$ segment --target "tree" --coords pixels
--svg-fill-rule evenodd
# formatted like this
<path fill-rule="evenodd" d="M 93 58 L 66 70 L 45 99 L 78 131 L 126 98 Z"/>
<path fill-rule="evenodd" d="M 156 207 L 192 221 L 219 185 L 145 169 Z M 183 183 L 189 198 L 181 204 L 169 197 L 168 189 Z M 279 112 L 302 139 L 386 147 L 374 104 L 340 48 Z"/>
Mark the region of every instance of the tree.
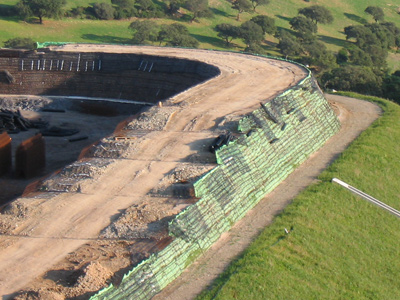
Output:
<path fill-rule="evenodd" d="M 325 88 L 330 88 L 338 90 L 360 92 L 358 93 L 373 95 L 381 95 L 382 83 L 382 78 L 375 74 L 373 70 L 370 68 L 359 66 L 346 65 L 342 67 L 333 69 L 333 70 L 322 75 L 321 80 Z"/>
<path fill-rule="evenodd" d="M 62 14 L 62 9 L 66 2 L 65 0 L 21 0 L 17 5 L 18 14 L 23 17 L 34 16 L 38 17 L 41 25 L 43 22 L 43 17 L 60 17 Z"/>
<path fill-rule="evenodd" d="M 260 44 L 256 43 L 252 43 L 245 48 L 245 52 L 261 54 L 264 53 L 264 49 L 262 48 Z"/>
<path fill-rule="evenodd" d="M 354 65 L 369 67 L 372 67 L 373 65 L 372 59 L 368 53 L 358 47 L 351 47 L 349 50 L 350 56 L 349 58 L 351 63 Z"/>
<path fill-rule="evenodd" d="M 287 32 L 282 30 L 279 34 L 279 40 L 278 49 L 279 47 L 281 53 L 287 58 L 289 56 L 295 56 L 299 55 L 303 52 L 302 45 L 298 42 L 294 36 Z"/>
<path fill-rule="evenodd" d="M 348 49 L 344 48 L 343 48 L 338 51 L 336 59 L 337 64 L 344 64 L 348 62 L 349 60 L 349 53 Z"/>
<path fill-rule="evenodd" d="M 256 7 L 259 6 L 264 5 L 268 5 L 270 2 L 270 0 L 251 0 L 251 3 L 253 7 L 253 10 L 256 11 Z"/>
<path fill-rule="evenodd" d="M 250 1 L 248 0 L 234 0 L 232 3 L 232 8 L 238 11 L 237 18 L 238 22 L 240 19 L 240 15 L 241 13 L 250 11 L 252 9 L 252 5 Z"/>
<path fill-rule="evenodd" d="M 35 42 L 30 38 L 12 38 L 14 39 L 10 39 L 4 42 L 4 46 L 5 48 L 20 49 L 26 49 L 31 50 L 36 49 L 36 42 Z"/>
<path fill-rule="evenodd" d="M 397 27 L 394 23 L 390 22 L 383 22 L 379 24 L 383 26 L 390 31 L 394 39 L 394 46 L 398 48 L 399 50 L 400 46 L 400 28 Z"/>
<path fill-rule="evenodd" d="M 382 9 L 382 8 L 375 6 L 368 6 L 365 10 L 364 12 L 371 15 L 374 18 L 375 22 L 380 22 L 384 20 L 384 13 Z"/>
<path fill-rule="evenodd" d="M 373 64 L 373 68 L 376 72 L 377 69 L 386 69 L 387 67 L 387 62 L 386 62 L 388 54 L 388 51 L 378 45 L 375 45 L 371 44 L 373 45 L 368 45 L 365 50 L 371 58 Z"/>
<path fill-rule="evenodd" d="M 183 0 L 170 0 L 167 6 L 166 11 L 167 14 L 172 16 L 177 14 L 179 11 L 179 10 L 183 5 Z"/>
<path fill-rule="evenodd" d="M 356 40 L 355 43 L 358 47 L 362 48 L 369 44 L 374 44 L 379 43 L 378 39 L 376 37 L 369 28 L 361 25 L 357 25 L 353 26 L 348 26 L 344 28 L 344 31 L 346 35 L 346 40 L 353 38 Z"/>
<path fill-rule="evenodd" d="M 164 25 L 162 26 L 157 39 L 160 43 L 165 42 L 169 46 L 191 47 L 194 48 L 198 47 L 198 41 L 190 36 L 188 29 L 183 25 L 178 23 L 174 23 L 170 25 Z"/>
<path fill-rule="evenodd" d="M 303 58 L 303 62 L 309 65 L 313 66 L 317 68 L 319 72 L 336 67 L 336 58 L 333 53 L 327 50 L 326 45 L 319 41 L 315 41 L 309 44 L 306 44 L 303 46 L 305 51 L 304 51 L 307 56 Z"/>
<path fill-rule="evenodd" d="M 227 46 L 230 46 L 231 41 L 235 38 L 241 37 L 240 36 L 240 28 L 231 24 L 223 23 L 221 24 L 216 25 L 215 30 L 217 33 L 218 31 L 218 37 L 223 38 L 225 41 Z"/>
<path fill-rule="evenodd" d="M 103 20 L 110 20 L 114 18 L 114 8 L 108 3 L 94 3 L 93 6 L 93 10 L 96 17 L 97 18 Z"/>
<path fill-rule="evenodd" d="M 134 6 L 135 2 L 134 0 L 111 0 L 111 3 L 114 5 L 118 6 L 122 8 L 129 8 Z"/>
<path fill-rule="evenodd" d="M 386 76 L 383 83 L 383 93 L 384 97 L 393 100 L 399 104 L 400 102 L 400 71 L 397 71 L 391 75 Z"/>
<path fill-rule="evenodd" d="M 186 3 L 186 8 L 193 13 L 193 14 L 192 18 L 190 22 L 192 22 L 198 18 L 209 14 L 210 11 L 208 5 L 208 0 L 188 0 Z"/>
<path fill-rule="evenodd" d="M 264 37 L 264 34 L 262 28 L 257 24 L 251 21 L 245 21 L 240 27 L 240 35 L 248 47 L 251 45 L 259 44 L 263 41 Z"/>
<path fill-rule="evenodd" d="M 317 33 L 317 24 L 313 22 L 309 19 L 303 16 L 299 15 L 299 16 L 293 18 L 290 22 L 291 28 L 297 32 L 298 36 L 303 42 L 307 42 L 309 43 L 315 40 L 316 38 L 315 33 Z"/>
<path fill-rule="evenodd" d="M 129 29 L 133 31 L 133 40 L 132 40 L 134 44 L 142 44 L 146 41 L 156 41 L 158 36 L 159 28 L 159 26 L 153 21 L 147 20 L 139 21 L 141 20 L 136 20 L 129 25 Z"/>
<path fill-rule="evenodd" d="M 152 17 L 151 12 L 153 12 L 156 10 L 156 6 L 154 4 L 151 0 L 135 0 L 135 8 L 136 8 L 138 12 L 138 16 L 143 17 Z"/>
<path fill-rule="evenodd" d="M 314 6 L 307 7 L 300 9 L 299 10 L 299 14 L 301 14 L 310 19 L 317 24 L 318 23 L 324 24 L 328 24 L 332 23 L 334 19 L 330 11 L 326 8 L 322 6 L 316 5 L 312 5 Z"/>
<path fill-rule="evenodd" d="M 137 11 L 134 4 L 135 4 L 134 0 L 111 0 L 111 3 L 116 6 L 114 15 L 116 19 L 122 19 L 132 17 L 136 15 Z"/>
<path fill-rule="evenodd" d="M 262 28 L 264 34 L 274 34 L 276 31 L 275 21 L 274 19 L 264 15 L 259 15 L 254 17 L 249 21 L 251 21 L 258 25 Z"/>
<path fill-rule="evenodd" d="M 379 42 L 382 48 L 389 49 L 396 46 L 396 36 L 398 36 L 398 33 L 396 33 L 396 28 L 389 27 L 391 26 L 389 25 L 388 27 L 383 25 L 384 24 L 388 24 L 386 23 L 381 24 L 375 23 L 371 24 L 367 24 L 364 26 L 371 30 L 372 34 L 374 34 L 377 39 Z"/>

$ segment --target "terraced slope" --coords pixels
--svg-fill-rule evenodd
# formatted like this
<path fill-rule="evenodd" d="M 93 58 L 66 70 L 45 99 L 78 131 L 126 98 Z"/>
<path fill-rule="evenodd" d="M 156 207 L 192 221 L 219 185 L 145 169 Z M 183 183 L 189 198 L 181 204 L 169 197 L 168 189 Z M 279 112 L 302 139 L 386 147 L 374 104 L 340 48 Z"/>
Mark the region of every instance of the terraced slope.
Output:
<path fill-rule="evenodd" d="M 152 189 L 157 186 L 164 176 L 179 164 L 199 155 L 207 155 L 207 143 L 227 127 L 223 126 L 227 119 L 241 116 L 254 110 L 259 107 L 259 102 L 269 98 L 285 90 L 307 76 L 306 70 L 290 63 L 239 54 L 196 50 L 170 49 L 166 48 L 70 45 L 62 47 L 62 51 L 88 52 L 143 53 L 149 55 L 178 57 L 202 61 L 217 66 L 221 72 L 219 76 L 179 94 L 166 102 L 174 109 L 164 125 L 154 130 L 148 130 L 141 144 L 123 159 L 111 158 L 111 165 L 101 175 L 83 185 L 79 193 L 74 192 L 58 194 L 50 198 L 44 196 L 22 199 L 25 204 L 34 203 L 35 208 L 19 220 L 19 226 L 8 232 L 9 236 L 2 236 L 0 258 L 1 263 L 0 280 L 0 294 L 9 295 L 29 285 L 34 288 L 35 284 L 32 280 L 53 268 L 55 264 L 86 243 L 98 239 L 100 231 L 108 225 L 112 216 L 132 205 L 140 205 Z M 178 205 L 179 201 L 170 207 L 172 215 L 183 208 Z M 43 285 L 36 282 L 36 287 Z"/>

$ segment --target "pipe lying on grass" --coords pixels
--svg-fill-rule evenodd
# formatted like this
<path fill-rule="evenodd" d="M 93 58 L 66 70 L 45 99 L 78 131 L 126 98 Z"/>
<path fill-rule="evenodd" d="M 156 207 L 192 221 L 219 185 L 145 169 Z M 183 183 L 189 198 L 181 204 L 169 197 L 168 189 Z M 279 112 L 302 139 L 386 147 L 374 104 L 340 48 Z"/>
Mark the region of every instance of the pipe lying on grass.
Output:
<path fill-rule="evenodd" d="M 332 181 L 340 185 L 349 190 L 355 194 L 372 203 L 386 210 L 396 216 L 400 218 L 400 211 L 397 210 L 380 201 L 365 193 L 340 180 L 336 178 L 333 178 Z"/>

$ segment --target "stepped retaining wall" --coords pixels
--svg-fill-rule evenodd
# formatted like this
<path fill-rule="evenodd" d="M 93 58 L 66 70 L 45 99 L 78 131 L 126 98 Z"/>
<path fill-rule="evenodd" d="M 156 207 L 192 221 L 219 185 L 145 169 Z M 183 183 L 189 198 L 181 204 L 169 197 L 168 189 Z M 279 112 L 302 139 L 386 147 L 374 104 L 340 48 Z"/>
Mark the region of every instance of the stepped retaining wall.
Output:
<path fill-rule="evenodd" d="M 111 285 L 92 297 L 91 300 L 106 299 L 150 299 L 181 274 L 183 270 L 216 241 L 222 233 L 227 231 L 266 195 L 270 192 L 313 153 L 321 147 L 340 127 L 340 123 L 313 78 L 309 75 L 297 85 L 274 98 L 241 120 L 238 128 L 244 135 L 216 152 L 218 165 L 194 184 L 196 196 L 201 199 L 179 214 L 169 223 L 169 233 L 173 238 L 172 242 L 164 249 L 152 255 L 126 274 L 118 287 Z"/>
<path fill-rule="evenodd" d="M 195 195 L 200 199 L 175 217 L 169 224 L 169 233 L 172 239 L 158 252 L 153 254 L 126 274 L 118 287 L 111 285 L 92 297 L 91 299 L 150 299 L 181 274 L 183 270 L 216 241 L 222 233 L 227 231 L 266 195 L 270 192 L 310 155 L 321 147 L 339 129 L 340 124 L 313 78 L 309 75 L 295 86 L 265 103 L 262 107 L 249 114 L 239 122 L 239 131 L 243 133 L 238 139 L 219 149 L 216 153 L 218 165 L 194 184 Z M 2 93 L 23 94 L 71 95 L 139 100 L 154 102 L 167 98 L 195 84 L 219 74 L 219 69 L 203 63 L 186 60 L 130 54 L 76 53 L 49 52 L 37 53 L 24 53 L 11 51 L 0 57 L 0 70 L 4 70 L 0 79 L 0 89 Z"/>
<path fill-rule="evenodd" d="M 164 100 L 197 84 L 207 80 L 219 74 L 218 68 L 202 62 L 182 59 L 133 54 L 91 53 L 51 52 L 47 50 L 43 52 L 37 51 L 21 51 L 1 50 L 0 55 L 0 93 L 4 94 L 35 95 L 54 95 L 83 96 L 135 100 L 153 103 Z"/>

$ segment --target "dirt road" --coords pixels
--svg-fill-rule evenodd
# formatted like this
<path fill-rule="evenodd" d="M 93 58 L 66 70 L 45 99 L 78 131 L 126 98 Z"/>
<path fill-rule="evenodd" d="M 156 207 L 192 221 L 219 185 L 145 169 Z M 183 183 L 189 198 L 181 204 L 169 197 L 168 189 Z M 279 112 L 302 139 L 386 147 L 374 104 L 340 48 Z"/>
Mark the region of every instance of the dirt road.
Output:
<path fill-rule="evenodd" d="M 15 292 L 23 288 L 31 281 L 44 273 L 65 256 L 87 242 L 98 237 L 100 230 L 107 226 L 112 218 L 121 210 L 140 202 L 159 181 L 181 161 L 203 149 L 204 145 L 197 141 L 210 139 L 216 136 L 220 124 L 226 116 L 241 116 L 259 107 L 259 102 L 271 97 L 293 85 L 306 76 L 305 70 L 292 64 L 263 58 L 238 54 L 198 50 L 190 50 L 144 47 L 138 47 L 69 45 L 62 48 L 63 51 L 123 52 L 140 53 L 187 58 L 198 60 L 217 66 L 222 71 L 219 76 L 175 96 L 169 102 L 177 108 L 171 116 L 165 129 L 153 132 L 128 159 L 115 159 L 105 173 L 88 184 L 78 193 L 64 193 L 51 198 L 37 198 L 33 200 L 29 217 L 21 218 L 9 235 L 0 237 L 0 293 L 6 300 Z"/>
<path fill-rule="evenodd" d="M 227 233 L 222 236 L 210 249 L 177 279 L 156 296 L 152 300 L 185 300 L 194 299 L 201 291 L 209 286 L 218 275 L 222 273 L 232 260 L 240 254 L 255 239 L 262 229 L 269 225 L 277 214 L 302 190 L 315 181 L 318 175 L 364 130 L 377 118 L 381 112 L 380 108 L 371 103 L 355 99 L 332 95 L 327 95 L 328 100 L 337 110 L 342 126 L 340 132 L 330 139 L 320 150 L 315 153 L 271 193 L 266 197 Z"/>

